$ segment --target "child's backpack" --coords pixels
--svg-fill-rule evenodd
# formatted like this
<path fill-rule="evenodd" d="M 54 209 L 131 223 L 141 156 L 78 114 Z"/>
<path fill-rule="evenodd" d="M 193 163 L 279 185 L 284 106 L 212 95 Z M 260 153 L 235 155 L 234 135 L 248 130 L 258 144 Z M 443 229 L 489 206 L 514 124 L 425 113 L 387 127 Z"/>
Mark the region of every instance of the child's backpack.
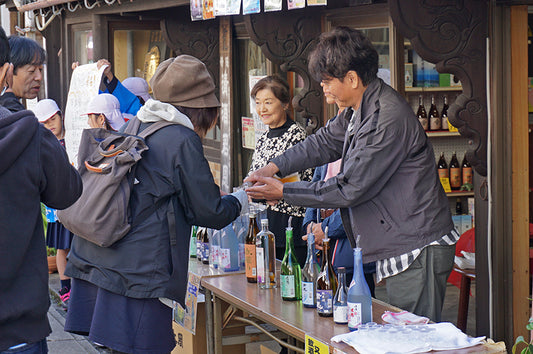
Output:
<path fill-rule="evenodd" d="M 140 124 L 139 119 L 135 117 L 129 121 L 124 133 L 115 132 L 101 128 L 85 129 L 82 134 L 78 155 L 78 170 L 83 182 L 83 191 L 81 196 L 73 205 L 66 209 L 58 211 L 58 217 L 61 223 L 74 234 L 103 247 L 108 247 L 125 236 L 133 226 L 129 205 L 131 190 L 133 186 L 136 164 L 142 157 L 142 153 L 149 149 L 144 139 L 159 129 L 175 123 L 164 121 L 159 121 L 152 124 L 137 135 Z M 134 219 L 135 225 L 143 221 L 159 207 L 157 203 L 151 208 L 146 210 Z"/>

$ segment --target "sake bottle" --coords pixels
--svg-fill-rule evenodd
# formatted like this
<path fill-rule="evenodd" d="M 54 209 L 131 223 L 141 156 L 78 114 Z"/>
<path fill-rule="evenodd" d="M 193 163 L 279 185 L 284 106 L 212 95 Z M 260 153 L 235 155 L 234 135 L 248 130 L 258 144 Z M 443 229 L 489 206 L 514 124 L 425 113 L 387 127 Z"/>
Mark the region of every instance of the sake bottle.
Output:
<path fill-rule="evenodd" d="M 205 264 L 209 264 L 210 256 L 210 247 L 209 236 L 207 228 L 203 228 L 202 235 L 202 263 Z"/>
<path fill-rule="evenodd" d="M 442 152 L 439 159 L 437 169 L 438 167 L 438 174 L 439 178 L 449 178 L 449 171 L 448 167 L 444 154 L 444 152 Z"/>
<path fill-rule="evenodd" d="M 245 269 L 247 281 L 250 283 L 257 283 L 256 250 L 256 238 L 259 231 L 259 227 L 258 229 L 256 214 L 252 212 L 249 215 L 249 225 L 247 234 L 245 240 Z"/>
<path fill-rule="evenodd" d="M 289 219 L 288 226 L 286 229 L 286 247 L 281 266 L 280 281 L 282 299 L 292 301 L 297 300 L 301 300 L 302 296 L 301 281 L 301 268 L 297 260 L 294 252 L 293 237 L 293 228 L 291 227 L 292 215 Z"/>
<path fill-rule="evenodd" d="M 441 113 L 441 129 L 444 130 L 449 130 L 448 119 L 448 109 L 449 107 L 447 101 L 447 96 L 444 96 L 443 101 L 443 107 Z"/>
<path fill-rule="evenodd" d="M 190 246 L 189 255 L 190 253 L 190 258 L 196 258 L 197 256 L 197 226 L 194 226 L 194 224 L 191 228 Z"/>
<path fill-rule="evenodd" d="M 362 324 L 367 323 L 372 321 L 372 300 L 370 290 L 364 276 L 362 258 L 362 252 L 361 248 L 353 248 L 354 262 L 354 272 L 352 281 L 348 291 L 347 301 L 348 307 L 348 328 L 352 331 L 358 328 Z"/>
<path fill-rule="evenodd" d="M 268 219 L 261 219 L 261 232 L 259 232 L 256 238 L 256 251 L 257 273 L 257 282 L 260 288 L 264 289 L 275 288 L 276 286 L 275 277 L 276 273 L 275 264 L 276 255 L 275 254 L 275 245 L 274 234 L 268 230 Z"/>
<path fill-rule="evenodd" d="M 417 116 L 421 125 L 425 131 L 427 131 L 429 127 L 428 124 L 428 117 L 425 109 L 423 105 L 423 102 L 422 95 L 419 95 L 419 104 L 417 114 Z"/>
<path fill-rule="evenodd" d="M 450 181 L 451 189 L 454 190 L 459 190 L 462 184 L 461 179 L 462 179 L 461 172 L 461 165 L 460 167 L 455 151 L 452 156 L 452 158 L 450 162 Z"/>
<path fill-rule="evenodd" d="M 429 126 L 430 130 L 440 130 L 441 128 L 441 119 L 438 112 L 437 107 L 436 109 L 435 98 L 433 94 L 431 97 L 431 106 L 429 112 Z"/>
<path fill-rule="evenodd" d="M 329 240 L 327 237 L 328 228 L 326 226 L 325 237 L 323 241 L 323 260 L 321 270 L 318 276 L 316 284 L 317 292 L 317 311 L 319 316 L 328 317 L 333 316 L 333 297 L 337 289 L 337 282 L 332 265 L 329 259 Z"/>
<path fill-rule="evenodd" d="M 302 271 L 302 300 L 304 307 L 308 307 L 312 308 L 316 307 L 316 282 L 318 275 L 320 271 L 320 267 L 317 262 L 315 250 L 315 237 L 313 233 L 309 233 L 307 240 L 307 255 L 305 264 Z"/>
<path fill-rule="evenodd" d="M 468 161 L 465 153 L 462 163 L 462 183 L 465 184 L 473 184 L 473 171 L 471 165 Z"/>
<path fill-rule="evenodd" d="M 348 324 L 348 309 L 347 298 L 346 275 L 346 271 L 345 267 L 338 267 L 337 271 L 338 273 L 338 283 L 339 285 L 333 301 L 333 319 L 335 323 L 340 324 Z"/>

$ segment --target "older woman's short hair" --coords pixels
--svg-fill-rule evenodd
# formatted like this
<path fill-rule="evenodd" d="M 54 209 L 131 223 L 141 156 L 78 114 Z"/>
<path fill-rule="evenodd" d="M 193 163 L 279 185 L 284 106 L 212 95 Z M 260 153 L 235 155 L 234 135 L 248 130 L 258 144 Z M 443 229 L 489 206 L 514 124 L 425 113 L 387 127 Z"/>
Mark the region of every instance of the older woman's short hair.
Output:
<path fill-rule="evenodd" d="M 251 93 L 251 97 L 255 99 L 258 92 L 264 89 L 270 89 L 276 98 L 280 100 L 284 104 L 289 104 L 290 98 L 289 86 L 285 80 L 275 75 L 267 76 L 261 79 L 256 83 L 252 89 Z"/>

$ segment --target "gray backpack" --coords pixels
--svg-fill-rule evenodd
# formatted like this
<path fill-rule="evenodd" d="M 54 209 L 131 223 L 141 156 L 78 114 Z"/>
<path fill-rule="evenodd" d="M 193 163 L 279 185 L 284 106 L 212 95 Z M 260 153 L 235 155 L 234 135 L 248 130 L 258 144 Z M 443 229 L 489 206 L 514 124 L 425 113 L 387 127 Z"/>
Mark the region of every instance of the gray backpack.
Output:
<path fill-rule="evenodd" d="M 58 218 L 63 225 L 76 235 L 103 247 L 108 247 L 125 236 L 133 226 L 138 224 L 154 213 L 161 204 L 157 203 L 137 216 L 132 224 L 129 202 L 134 179 L 136 163 L 142 158 L 142 153 L 149 149 L 144 140 L 148 136 L 160 129 L 173 123 L 166 121 L 160 121 L 152 124 L 137 135 L 140 125 L 138 118 L 134 117 L 128 123 L 123 133 L 111 131 L 101 128 L 85 129 L 82 134 L 78 155 L 78 170 L 83 182 L 83 191 L 81 196 L 73 205 L 66 209 L 58 211 Z"/>

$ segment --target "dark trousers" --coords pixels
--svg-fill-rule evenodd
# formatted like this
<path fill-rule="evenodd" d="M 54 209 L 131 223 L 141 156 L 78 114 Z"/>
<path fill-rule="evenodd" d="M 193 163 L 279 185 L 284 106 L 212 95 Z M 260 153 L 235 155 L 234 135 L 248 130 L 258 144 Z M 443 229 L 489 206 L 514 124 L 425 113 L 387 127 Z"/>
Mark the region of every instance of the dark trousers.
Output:
<path fill-rule="evenodd" d="M 27 344 L 19 348 L 15 349 L 8 350 L 0 352 L 0 354 L 15 354 L 13 353 L 20 354 L 44 354 L 48 353 L 46 338 L 36 343 Z"/>

